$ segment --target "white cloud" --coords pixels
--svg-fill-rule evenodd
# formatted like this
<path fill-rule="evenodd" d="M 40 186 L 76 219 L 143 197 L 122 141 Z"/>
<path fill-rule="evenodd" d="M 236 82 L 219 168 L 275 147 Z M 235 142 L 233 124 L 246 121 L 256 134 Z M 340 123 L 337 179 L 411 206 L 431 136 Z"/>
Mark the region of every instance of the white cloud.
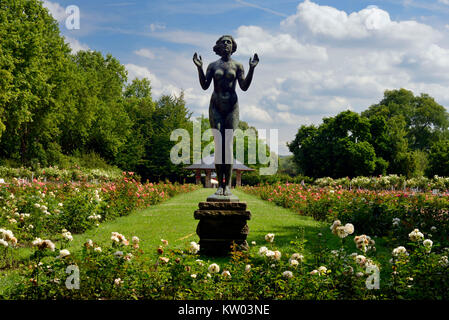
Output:
<path fill-rule="evenodd" d="M 242 26 L 237 29 L 236 41 L 238 44 L 238 55 L 251 55 L 255 53 L 265 57 L 273 57 L 278 59 L 285 58 L 307 60 L 327 60 L 326 48 L 310 45 L 304 45 L 299 42 L 289 34 L 283 33 L 275 34 L 271 34 L 260 27 L 256 26 Z"/>
<path fill-rule="evenodd" d="M 59 22 L 63 21 L 67 16 L 66 11 L 65 13 L 65 8 L 63 8 L 60 4 L 56 2 L 53 2 L 46 0 L 43 1 L 43 6 L 48 9 L 51 14 L 55 20 L 56 19 Z"/>
<path fill-rule="evenodd" d="M 287 105 L 278 103 L 276 106 L 276 108 L 280 111 L 287 111 L 291 108 Z"/>
<path fill-rule="evenodd" d="M 80 43 L 79 40 L 76 39 L 68 36 L 65 36 L 66 42 L 68 43 L 72 50 L 72 53 L 76 53 L 79 51 L 84 50 L 88 50 L 90 49 L 88 45 L 86 44 Z"/>
<path fill-rule="evenodd" d="M 133 52 L 136 54 L 143 57 L 150 59 L 155 59 L 155 55 L 154 54 L 151 50 L 144 48 Z"/>
<path fill-rule="evenodd" d="M 301 38 L 318 39 L 347 40 L 348 41 L 374 39 L 377 43 L 381 42 L 384 45 L 394 46 L 407 44 L 414 45 L 420 44 L 415 40 L 420 40 L 427 44 L 441 37 L 438 31 L 427 25 L 412 20 L 396 22 L 391 20 L 389 13 L 374 6 L 370 6 L 358 12 L 349 13 L 349 15 L 345 12 L 329 6 L 322 6 L 307 0 L 298 5 L 297 9 L 297 13 L 287 18 L 281 23 L 281 27 L 285 30 L 292 33 Z"/>
<path fill-rule="evenodd" d="M 282 111 L 283 112 L 278 112 L 276 113 L 277 121 L 283 123 L 285 123 L 291 125 L 296 125 L 299 127 L 300 125 L 310 121 L 309 117 L 301 116 L 288 112 Z"/>
<path fill-rule="evenodd" d="M 438 0 L 438 2 L 446 5 L 449 5 L 449 0 Z"/>
<path fill-rule="evenodd" d="M 150 72 L 151 71 L 147 68 L 142 66 L 140 66 L 133 64 L 126 64 L 125 67 L 127 69 L 128 73 L 128 78 L 129 82 L 136 78 L 140 79 L 145 78 L 149 79 L 151 84 L 152 88 L 157 91 L 162 89 L 162 84 L 160 80 L 156 77 L 154 73 Z"/>
<path fill-rule="evenodd" d="M 249 105 L 239 108 L 240 116 L 241 119 L 250 123 L 253 121 L 265 123 L 269 123 L 273 120 L 272 119 L 268 112 L 254 105 Z"/>
<path fill-rule="evenodd" d="M 178 86 L 171 81 L 163 79 L 158 76 L 152 71 L 148 67 L 131 64 L 124 65 L 128 72 L 128 81 L 130 82 L 136 78 L 140 79 L 145 78 L 149 79 L 152 90 L 153 97 L 157 99 L 162 95 L 170 95 L 179 96 L 183 91 L 184 95 L 184 98 L 188 106 L 195 111 L 198 115 L 202 113 L 207 115 L 207 108 L 210 98 L 207 94 L 199 93 L 192 88 L 185 89 Z"/>

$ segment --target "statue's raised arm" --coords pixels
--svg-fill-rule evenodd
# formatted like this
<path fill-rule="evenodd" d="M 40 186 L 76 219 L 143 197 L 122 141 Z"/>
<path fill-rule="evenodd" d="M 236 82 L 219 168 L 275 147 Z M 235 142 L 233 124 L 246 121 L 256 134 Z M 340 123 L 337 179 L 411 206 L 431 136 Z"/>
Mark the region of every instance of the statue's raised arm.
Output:
<path fill-rule="evenodd" d="M 249 87 L 252 81 L 254 70 L 258 63 L 259 63 L 259 59 L 257 53 L 256 53 L 252 59 L 250 57 L 249 62 L 249 67 L 250 65 L 249 71 L 245 79 L 243 67 L 241 67 L 241 71 L 238 76 L 238 80 L 240 87 L 243 91 L 246 91 Z"/>
<path fill-rule="evenodd" d="M 200 84 L 203 89 L 206 90 L 208 89 L 210 85 L 212 80 L 212 76 L 210 72 L 210 68 L 209 66 L 205 76 L 202 66 L 203 67 L 202 57 L 200 55 L 198 59 L 198 56 L 196 52 L 195 52 L 193 57 L 193 61 L 196 66 L 197 66 Z"/>

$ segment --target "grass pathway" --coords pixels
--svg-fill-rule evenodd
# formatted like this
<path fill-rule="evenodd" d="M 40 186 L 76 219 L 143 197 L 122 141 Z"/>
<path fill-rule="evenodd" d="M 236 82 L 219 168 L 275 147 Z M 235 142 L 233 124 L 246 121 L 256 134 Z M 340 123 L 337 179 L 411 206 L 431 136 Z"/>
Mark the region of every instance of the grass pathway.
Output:
<path fill-rule="evenodd" d="M 213 193 L 214 189 L 201 189 L 190 193 L 178 195 L 163 203 L 142 210 L 136 211 L 128 216 L 122 217 L 110 222 L 103 223 L 97 228 L 80 235 L 75 235 L 73 240 L 68 249 L 74 252 L 80 249 L 87 240 L 91 239 L 101 246 L 109 246 L 111 233 L 115 231 L 123 234 L 129 239 L 133 236 L 138 236 L 141 240 L 141 247 L 148 255 L 154 255 L 161 239 L 168 240 L 171 248 L 186 249 L 191 241 L 199 242 L 196 232 L 198 221 L 194 219 L 193 213 L 198 207 L 198 202 L 206 200 L 207 196 Z M 280 250 L 292 250 L 290 242 L 300 235 L 299 228 L 304 228 L 306 238 L 310 243 L 315 240 L 319 232 L 325 232 L 326 226 L 319 222 L 315 221 L 310 217 L 303 217 L 294 212 L 238 190 L 232 191 L 239 197 L 240 201 L 246 201 L 253 217 L 248 222 L 249 229 L 248 242 L 256 241 L 258 246 L 266 243 L 264 239 L 266 233 L 275 233 L 275 246 Z"/>

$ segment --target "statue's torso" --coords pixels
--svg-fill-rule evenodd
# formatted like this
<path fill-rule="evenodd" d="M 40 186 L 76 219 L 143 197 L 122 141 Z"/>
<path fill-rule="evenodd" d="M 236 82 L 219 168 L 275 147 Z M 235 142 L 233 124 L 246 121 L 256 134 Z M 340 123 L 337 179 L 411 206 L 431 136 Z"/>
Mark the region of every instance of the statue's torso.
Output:
<path fill-rule="evenodd" d="M 238 72 L 240 72 L 240 65 L 236 62 L 232 60 L 225 62 L 220 59 L 212 64 L 212 74 L 214 82 L 214 91 L 212 96 L 213 104 L 217 110 L 221 113 L 225 113 L 232 112 L 236 108 L 237 100 L 237 96 L 235 91 Z"/>

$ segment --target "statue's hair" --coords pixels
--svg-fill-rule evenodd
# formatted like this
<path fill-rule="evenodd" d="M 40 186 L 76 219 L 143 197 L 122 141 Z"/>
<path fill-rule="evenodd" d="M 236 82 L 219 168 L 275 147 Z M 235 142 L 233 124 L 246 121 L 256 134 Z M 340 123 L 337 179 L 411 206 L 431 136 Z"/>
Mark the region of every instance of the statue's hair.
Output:
<path fill-rule="evenodd" d="M 223 35 L 217 40 L 215 45 L 213 48 L 213 50 L 216 54 L 221 56 L 220 48 L 219 44 L 222 39 L 228 37 L 226 38 L 230 38 L 232 42 L 232 53 L 234 53 L 237 49 L 237 44 L 234 39 L 231 35 Z"/>

